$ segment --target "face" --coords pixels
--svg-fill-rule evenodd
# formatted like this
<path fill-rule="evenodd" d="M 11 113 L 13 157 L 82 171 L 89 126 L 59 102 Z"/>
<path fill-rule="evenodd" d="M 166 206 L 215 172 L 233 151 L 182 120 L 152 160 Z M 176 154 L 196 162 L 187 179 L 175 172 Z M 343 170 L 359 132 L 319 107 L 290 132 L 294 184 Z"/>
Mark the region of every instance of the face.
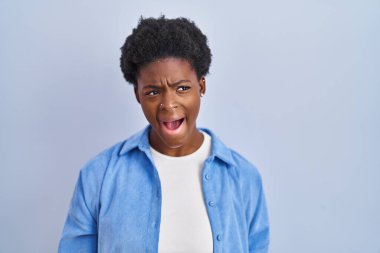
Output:
<path fill-rule="evenodd" d="M 200 96 L 205 93 L 205 81 L 204 77 L 198 78 L 191 64 L 186 60 L 175 58 L 166 58 L 152 62 L 141 68 L 138 73 L 137 84 L 135 91 L 136 99 L 140 104 L 146 118 L 152 127 L 150 134 L 150 143 L 154 149 L 164 154 L 172 156 L 181 156 L 189 154 L 197 150 L 203 141 L 203 136 L 196 128 L 196 121 L 200 107 Z"/>

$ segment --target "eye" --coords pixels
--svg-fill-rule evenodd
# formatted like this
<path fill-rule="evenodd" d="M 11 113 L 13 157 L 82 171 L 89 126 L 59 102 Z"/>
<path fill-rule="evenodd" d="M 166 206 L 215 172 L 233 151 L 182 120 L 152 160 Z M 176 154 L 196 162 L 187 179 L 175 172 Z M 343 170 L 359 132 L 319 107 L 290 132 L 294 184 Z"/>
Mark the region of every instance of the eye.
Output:
<path fill-rule="evenodd" d="M 148 92 L 146 92 L 145 95 L 149 96 L 153 96 L 158 94 L 158 91 L 154 90 Z"/>
<path fill-rule="evenodd" d="M 188 90 L 191 88 L 188 86 L 179 86 L 177 90 L 178 91 L 183 92 Z"/>

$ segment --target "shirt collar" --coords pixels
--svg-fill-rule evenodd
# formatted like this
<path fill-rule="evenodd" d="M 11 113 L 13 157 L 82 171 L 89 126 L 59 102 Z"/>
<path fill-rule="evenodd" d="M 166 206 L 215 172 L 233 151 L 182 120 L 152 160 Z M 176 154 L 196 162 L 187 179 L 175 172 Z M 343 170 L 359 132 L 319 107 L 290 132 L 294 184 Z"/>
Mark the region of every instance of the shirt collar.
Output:
<path fill-rule="evenodd" d="M 235 166 L 235 163 L 233 158 L 231 149 L 228 148 L 212 131 L 206 128 L 198 128 L 201 130 L 205 132 L 211 136 L 212 145 L 211 152 L 211 157 L 217 157 L 228 164 Z"/>
<path fill-rule="evenodd" d="M 125 154 L 133 149 L 138 148 L 142 151 L 146 152 L 148 151 L 150 147 L 149 140 L 149 133 L 151 126 L 149 125 L 142 130 L 133 135 L 128 139 L 125 141 L 119 153 L 120 155 L 124 155 Z"/>
<path fill-rule="evenodd" d="M 137 148 L 146 153 L 149 158 L 150 154 L 149 133 L 151 126 L 149 125 L 142 130 L 135 134 L 125 141 L 119 153 L 121 155 L 125 154 L 133 149 Z M 229 164 L 234 166 L 235 164 L 231 151 L 212 131 L 206 128 L 198 128 L 211 136 L 212 145 L 211 152 L 211 157 L 217 157 L 223 161 Z"/>

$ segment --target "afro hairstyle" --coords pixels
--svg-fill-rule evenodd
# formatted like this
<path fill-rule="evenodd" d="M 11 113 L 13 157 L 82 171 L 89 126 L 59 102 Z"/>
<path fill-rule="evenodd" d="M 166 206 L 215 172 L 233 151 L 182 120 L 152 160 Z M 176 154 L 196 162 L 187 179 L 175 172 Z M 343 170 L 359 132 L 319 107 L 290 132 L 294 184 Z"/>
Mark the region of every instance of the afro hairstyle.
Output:
<path fill-rule="evenodd" d="M 158 18 L 140 18 L 138 25 L 126 39 L 125 43 L 121 48 L 120 66 L 124 76 L 127 81 L 137 87 L 137 77 L 139 69 L 143 66 L 156 60 L 171 57 L 180 58 L 188 61 L 194 69 L 197 75 L 198 79 L 208 74 L 211 61 L 211 52 L 207 42 L 207 38 L 195 24 L 188 19 L 181 17 L 173 19 L 167 19 L 163 15 Z"/>

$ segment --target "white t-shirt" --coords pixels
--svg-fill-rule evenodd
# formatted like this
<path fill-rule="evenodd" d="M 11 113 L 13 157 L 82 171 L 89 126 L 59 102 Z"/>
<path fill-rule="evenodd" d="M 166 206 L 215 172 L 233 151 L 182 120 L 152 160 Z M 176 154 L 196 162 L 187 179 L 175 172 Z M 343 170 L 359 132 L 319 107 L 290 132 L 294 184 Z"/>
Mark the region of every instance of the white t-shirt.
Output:
<path fill-rule="evenodd" d="M 211 138 L 207 133 L 203 132 L 204 140 L 200 148 L 193 153 L 185 156 L 177 157 L 168 156 L 160 153 L 151 147 L 153 159 L 160 178 L 162 193 L 162 202 L 161 219 L 159 243 L 159 253 L 213 253 L 212 233 L 202 192 L 202 171 L 204 162 L 210 154 L 211 150 Z"/>

